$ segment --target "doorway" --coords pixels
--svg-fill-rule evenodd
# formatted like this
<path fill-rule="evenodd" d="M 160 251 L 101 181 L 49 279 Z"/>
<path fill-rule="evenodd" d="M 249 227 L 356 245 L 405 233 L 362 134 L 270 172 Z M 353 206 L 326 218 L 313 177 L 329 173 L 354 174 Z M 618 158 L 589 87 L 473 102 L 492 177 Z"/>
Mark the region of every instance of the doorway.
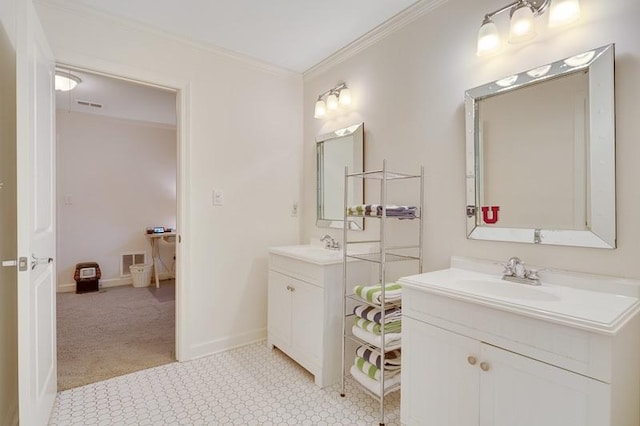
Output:
<path fill-rule="evenodd" d="M 174 361 L 176 357 L 176 240 L 170 237 L 157 239 L 155 260 L 146 231 L 175 231 L 177 225 L 178 199 L 178 153 L 179 141 L 176 119 L 176 91 L 76 68 L 58 67 L 57 76 L 68 77 L 77 84 L 72 90 L 56 91 L 57 183 L 57 301 L 58 391 L 63 390 Z M 97 263 L 88 279 L 79 277 L 82 264 L 88 262 Z M 149 285 L 152 271 L 160 276 L 159 286 Z"/>

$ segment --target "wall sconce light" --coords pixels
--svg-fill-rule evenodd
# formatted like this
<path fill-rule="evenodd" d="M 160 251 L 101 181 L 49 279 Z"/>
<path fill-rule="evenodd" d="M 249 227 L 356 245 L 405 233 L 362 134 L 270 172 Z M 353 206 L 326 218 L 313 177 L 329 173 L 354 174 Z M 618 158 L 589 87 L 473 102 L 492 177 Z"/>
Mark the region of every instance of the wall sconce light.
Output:
<path fill-rule="evenodd" d="M 55 70 L 55 90 L 65 91 L 69 91 L 74 89 L 81 81 L 81 79 L 67 71 Z"/>
<path fill-rule="evenodd" d="M 315 105 L 314 114 L 314 118 L 322 118 L 326 116 L 328 112 L 333 112 L 338 110 L 342 106 L 347 106 L 351 104 L 351 92 L 346 83 L 342 83 L 326 91 L 319 95 Z"/>
<path fill-rule="evenodd" d="M 509 43 L 520 43 L 528 41 L 536 36 L 534 19 L 549 10 L 549 27 L 556 27 L 570 23 L 580 18 L 580 9 L 579 0 L 518 0 L 493 12 L 486 14 L 478 33 L 477 46 L 477 55 L 482 56 L 499 51 L 501 41 L 497 26 L 493 21 L 493 17 L 506 11 L 510 11 L 510 20 Z"/>

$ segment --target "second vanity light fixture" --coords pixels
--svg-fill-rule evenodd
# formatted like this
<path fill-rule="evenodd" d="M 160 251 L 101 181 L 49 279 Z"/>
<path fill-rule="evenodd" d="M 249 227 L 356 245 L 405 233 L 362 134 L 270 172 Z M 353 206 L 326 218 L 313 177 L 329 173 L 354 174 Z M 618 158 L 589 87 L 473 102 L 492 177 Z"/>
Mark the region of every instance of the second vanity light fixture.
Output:
<path fill-rule="evenodd" d="M 549 10 L 549 27 L 556 27 L 573 22 L 580 17 L 580 9 L 579 0 L 518 0 L 493 12 L 486 14 L 478 33 L 477 48 L 477 55 L 481 56 L 499 51 L 501 41 L 497 26 L 493 21 L 493 17 L 506 11 L 510 12 L 510 20 L 509 43 L 519 43 L 528 41 L 536 36 L 534 18 L 540 16 Z"/>
<path fill-rule="evenodd" d="M 341 106 L 346 106 L 351 104 L 351 92 L 346 83 L 342 83 L 326 91 L 318 96 L 318 99 L 315 104 L 314 115 L 315 118 L 324 118 L 328 113 L 336 111 Z"/>

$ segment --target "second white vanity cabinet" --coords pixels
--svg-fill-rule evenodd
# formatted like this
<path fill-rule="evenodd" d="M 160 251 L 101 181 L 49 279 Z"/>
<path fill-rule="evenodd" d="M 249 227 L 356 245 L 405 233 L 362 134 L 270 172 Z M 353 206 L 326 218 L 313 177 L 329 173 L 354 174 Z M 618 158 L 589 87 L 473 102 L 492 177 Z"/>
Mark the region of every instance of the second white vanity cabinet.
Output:
<path fill-rule="evenodd" d="M 403 321 L 403 334 L 410 337 L 404 341 L 403 362 L 404 368 L 412 372 L 402 379 L 404 387 L 403 399 L 404 411 L 403 422 L 408 425 L 440 425 L 523 426 L 579 425 L 598 426 L 610 424 L 608 420 L 610 391 L 608 384 L 457 334 L 404 316 Z"/>
<path fill-rule="evenodd" d="M 605 289 L 623 289 L 627 294 L 594 291 L 592 276 L 590 290 L 554 285 L 537 287 L 500 281 L 499 272 L 492 275 L 452 267 L 446 270 L 403 278 L 403 368 L 402 423 L 406 425 L 511 426 L 638 426 L 640 420 L 640 302 L 632 294 L 637 291 L 637 285 L 605 283 Z M 451 265 L 466 264 L 455 258 Z"/>
<path fill-rule="evenodd" d="M 268 345 L 277 347 L 314 375 L 315 383 L 322 388 L 339 382 L 341 375 L 342 310 L 342 253 L 312 246 L 286 246 L 271 248 L 269 258 L 268 305 L 268 320 L 267 335 Z M 368 265 L 354 264 L 354 272 L 350 275 L 355 284 L 368 283 L 370 271 Z"/>

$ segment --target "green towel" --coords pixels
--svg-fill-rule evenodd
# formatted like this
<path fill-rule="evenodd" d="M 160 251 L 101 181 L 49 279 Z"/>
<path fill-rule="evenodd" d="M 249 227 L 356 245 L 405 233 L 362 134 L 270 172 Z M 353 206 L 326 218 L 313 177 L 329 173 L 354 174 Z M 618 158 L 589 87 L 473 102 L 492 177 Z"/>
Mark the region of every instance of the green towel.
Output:
<path fill-rule="evenodd" d="M 382 325 L 380 324 L 357 317 L 354 317 L 354 321 L 356 326 L 367 331 L 376 335 L 381 335 L 382 331 Z M 390 323 L 384 324 L 384 333 L 401 333 L 401 322 L 399 321 Z"/>
<path fill-rule="evenodd" d="M 364 359 L 358 356 L 355 359 L 354 364 L 361 372 L 365 374 L 370 378 L 374 380 L 380 381 L 380 370 L 374 365 L 368 362 Z M 393 371 L 389 371 L 385 370 L 385 379 L 392 377 L 400 373 L 399 369 Z"/>
<path fill-rule="evenodd" d="M 365 286 L 359 285 L 354 288 L 354 293 L 361 298 L 371 303 L 381 304 L 382 300 L 382 286 L 378 285 L 374 286 Z M 385 302 L 399 301 L 401 299 L 402 291 L 401 285 L 397 283 L 387 283 L 385 286 Z"/>

